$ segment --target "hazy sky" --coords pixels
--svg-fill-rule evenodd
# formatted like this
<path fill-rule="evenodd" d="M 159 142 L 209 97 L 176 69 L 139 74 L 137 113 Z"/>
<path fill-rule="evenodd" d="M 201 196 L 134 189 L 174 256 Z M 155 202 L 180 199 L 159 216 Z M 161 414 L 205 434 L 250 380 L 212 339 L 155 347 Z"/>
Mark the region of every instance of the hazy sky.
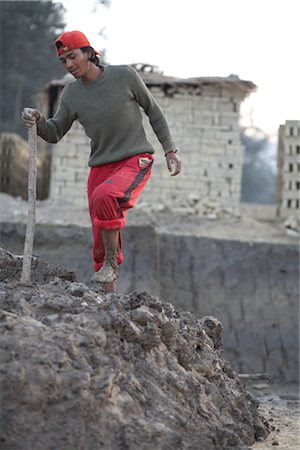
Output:
<path fill-rule="evenodd" d="M 107 61 L 112 64 L 144 62 L 156 65 L 167 75 L 184 77 L 201 76 L 227 76 L 235 73 L 242 79 L 253 81 L 258 87 L 257 93 L 253 94 L 243 103 L 242 112 L 246 118 L 251 114 L 255 125 L 270 133 L 277 133 L 278 126 L 287 119 L 300 120 L 299 20 L 300 16 L 300 0 L 112 0 L 109 8 L 101 6 L 93 13 L 94 0 L 85 0 L 79 3 L 72 0 L 61 0 L 66 9 L 67 30 L 79 29 L 86 34 L 95 49 L 105 49 Z M 102 29 L 104 36 L 98 36 Z"/>

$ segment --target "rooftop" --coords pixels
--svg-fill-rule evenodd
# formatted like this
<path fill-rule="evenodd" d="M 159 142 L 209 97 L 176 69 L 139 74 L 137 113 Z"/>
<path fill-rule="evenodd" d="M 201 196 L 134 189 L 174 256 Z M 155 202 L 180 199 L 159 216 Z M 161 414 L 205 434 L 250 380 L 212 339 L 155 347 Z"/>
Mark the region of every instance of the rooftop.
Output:
<path fill-rule="evenodd" d="M 235 93 L 244 99 L 258 88 L 253 82 L 245 80 L 241 80 L 238 75 L 231 74 L 227 77 L 217 77 L 219 76 L 210 77 L 206 76 L 202 77 L 182 78 L 164 75 L 156 66 L 144 63 L 136 63 L 130 65 L 138 71 L 141 77 L 149 88 L 159 87 L 167 96 L 172 96 L 175 94 L 180 93 L 196 95 L 201 95 L 206 86 L 212 86 L 227 89 Z M 63 78 L 50 81 L 45 88 L 45 91 L 55 86 L 63 86 L 73 79 L 73 76 L 68 73 Z"/>

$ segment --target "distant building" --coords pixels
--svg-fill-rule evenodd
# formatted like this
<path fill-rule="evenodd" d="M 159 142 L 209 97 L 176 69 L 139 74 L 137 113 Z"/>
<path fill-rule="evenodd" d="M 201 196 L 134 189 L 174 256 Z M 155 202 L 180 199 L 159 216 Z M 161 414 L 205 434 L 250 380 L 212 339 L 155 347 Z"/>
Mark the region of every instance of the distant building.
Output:
<path fill-rule="evenodd" d="M 277 196 L 277 212 L 280 217 L 287 218 L 293 215 L 295 218 L 300 219 L 300 120 L 289 120 L 279 127 L 278 140 L 278 173 Z"/>
<path fill-rule="evenodd" d="M 252 82 L 241 80 L 235 75 L 224 78 L 220 77 L 202 77 L 185 79 L 165 76 L 152 66 L 140 64 L 134 65 L 166 115 L 175 142 L 178 147 L 183 164 L 182 173 L 177 177 L 171 178 L 167 170 L 163 151 L 160 144 L 150 126 L 147 116 L 144 117 L 146 131 L 148 138 L 156 150 L 152 176 L 140 200 L 155 205 L 171 204 L 178 208 L 196 205 L 200 214 L 208 214 L 224 210 L 230 213 L 239 213 L 241 180 L 244 150 L 240 140 L 239 112 L 241 102 L 257 88 Z M 90 151 L 89 141 L 80 124 L 76 123 L 60 142 L 52 146 L 52 163 L 50 183 L 50 198 L 58 200 L 62 196 L 81 206 L 86 205 L 86 182 L 88 171 L 87 163 Z M 40 108 L 46 117 L 52 116 L 60 93 L 64 85 L 71 80 L 68 74 L 64 79 L 51 81 L 40 97 Z"/>

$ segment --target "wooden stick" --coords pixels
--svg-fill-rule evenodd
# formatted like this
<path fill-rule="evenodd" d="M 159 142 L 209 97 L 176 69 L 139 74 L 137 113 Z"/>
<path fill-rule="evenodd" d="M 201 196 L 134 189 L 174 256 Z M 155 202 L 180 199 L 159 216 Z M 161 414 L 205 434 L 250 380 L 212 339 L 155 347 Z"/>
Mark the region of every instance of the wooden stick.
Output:
<path fill-rule="evenodd" d="M 21 282 L 26 282 L 30 281 L 31 270 L 31 266 L 33 251 L 33 245 L 35 229 L 36 197 L 36 190 L 37 168 L 36 158 L 37 154 L 37 133 L 36 122 L 32 127 L 28 129 L 28 143 L 29 149 L 28 172 L 28 216 L 25 240 L 23 262 L 22 267 Z"/>
<path fill-rule="evenodd" d="M 244 373 L 242 374 L 238 374 L 238 376 L 240 379 L 251 380 L 270 380 L 270 376 L 268 374 L 262 373 L 252 373 L 250 374 Z"/>

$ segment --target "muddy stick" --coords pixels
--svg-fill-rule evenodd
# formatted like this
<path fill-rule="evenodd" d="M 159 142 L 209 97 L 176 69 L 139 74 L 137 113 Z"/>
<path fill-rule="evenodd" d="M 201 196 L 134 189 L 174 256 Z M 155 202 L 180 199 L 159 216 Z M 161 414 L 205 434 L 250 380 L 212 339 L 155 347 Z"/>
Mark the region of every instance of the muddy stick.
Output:
<path fill-rule="evenodd" d="M 28 130 L 28 145 L 29 149 L 28 170 L 28 215 L 24 248 L 24 252 L 21 278 L 21 282 L 26 282 L 30 281 L 31 267 L 33 251 L 33 246 L 35 229 L 36 201 L 36 190 L 37 168 L 36 155 L 37 157 L 37 134 L 36 123 L 30 128 Z"/>

